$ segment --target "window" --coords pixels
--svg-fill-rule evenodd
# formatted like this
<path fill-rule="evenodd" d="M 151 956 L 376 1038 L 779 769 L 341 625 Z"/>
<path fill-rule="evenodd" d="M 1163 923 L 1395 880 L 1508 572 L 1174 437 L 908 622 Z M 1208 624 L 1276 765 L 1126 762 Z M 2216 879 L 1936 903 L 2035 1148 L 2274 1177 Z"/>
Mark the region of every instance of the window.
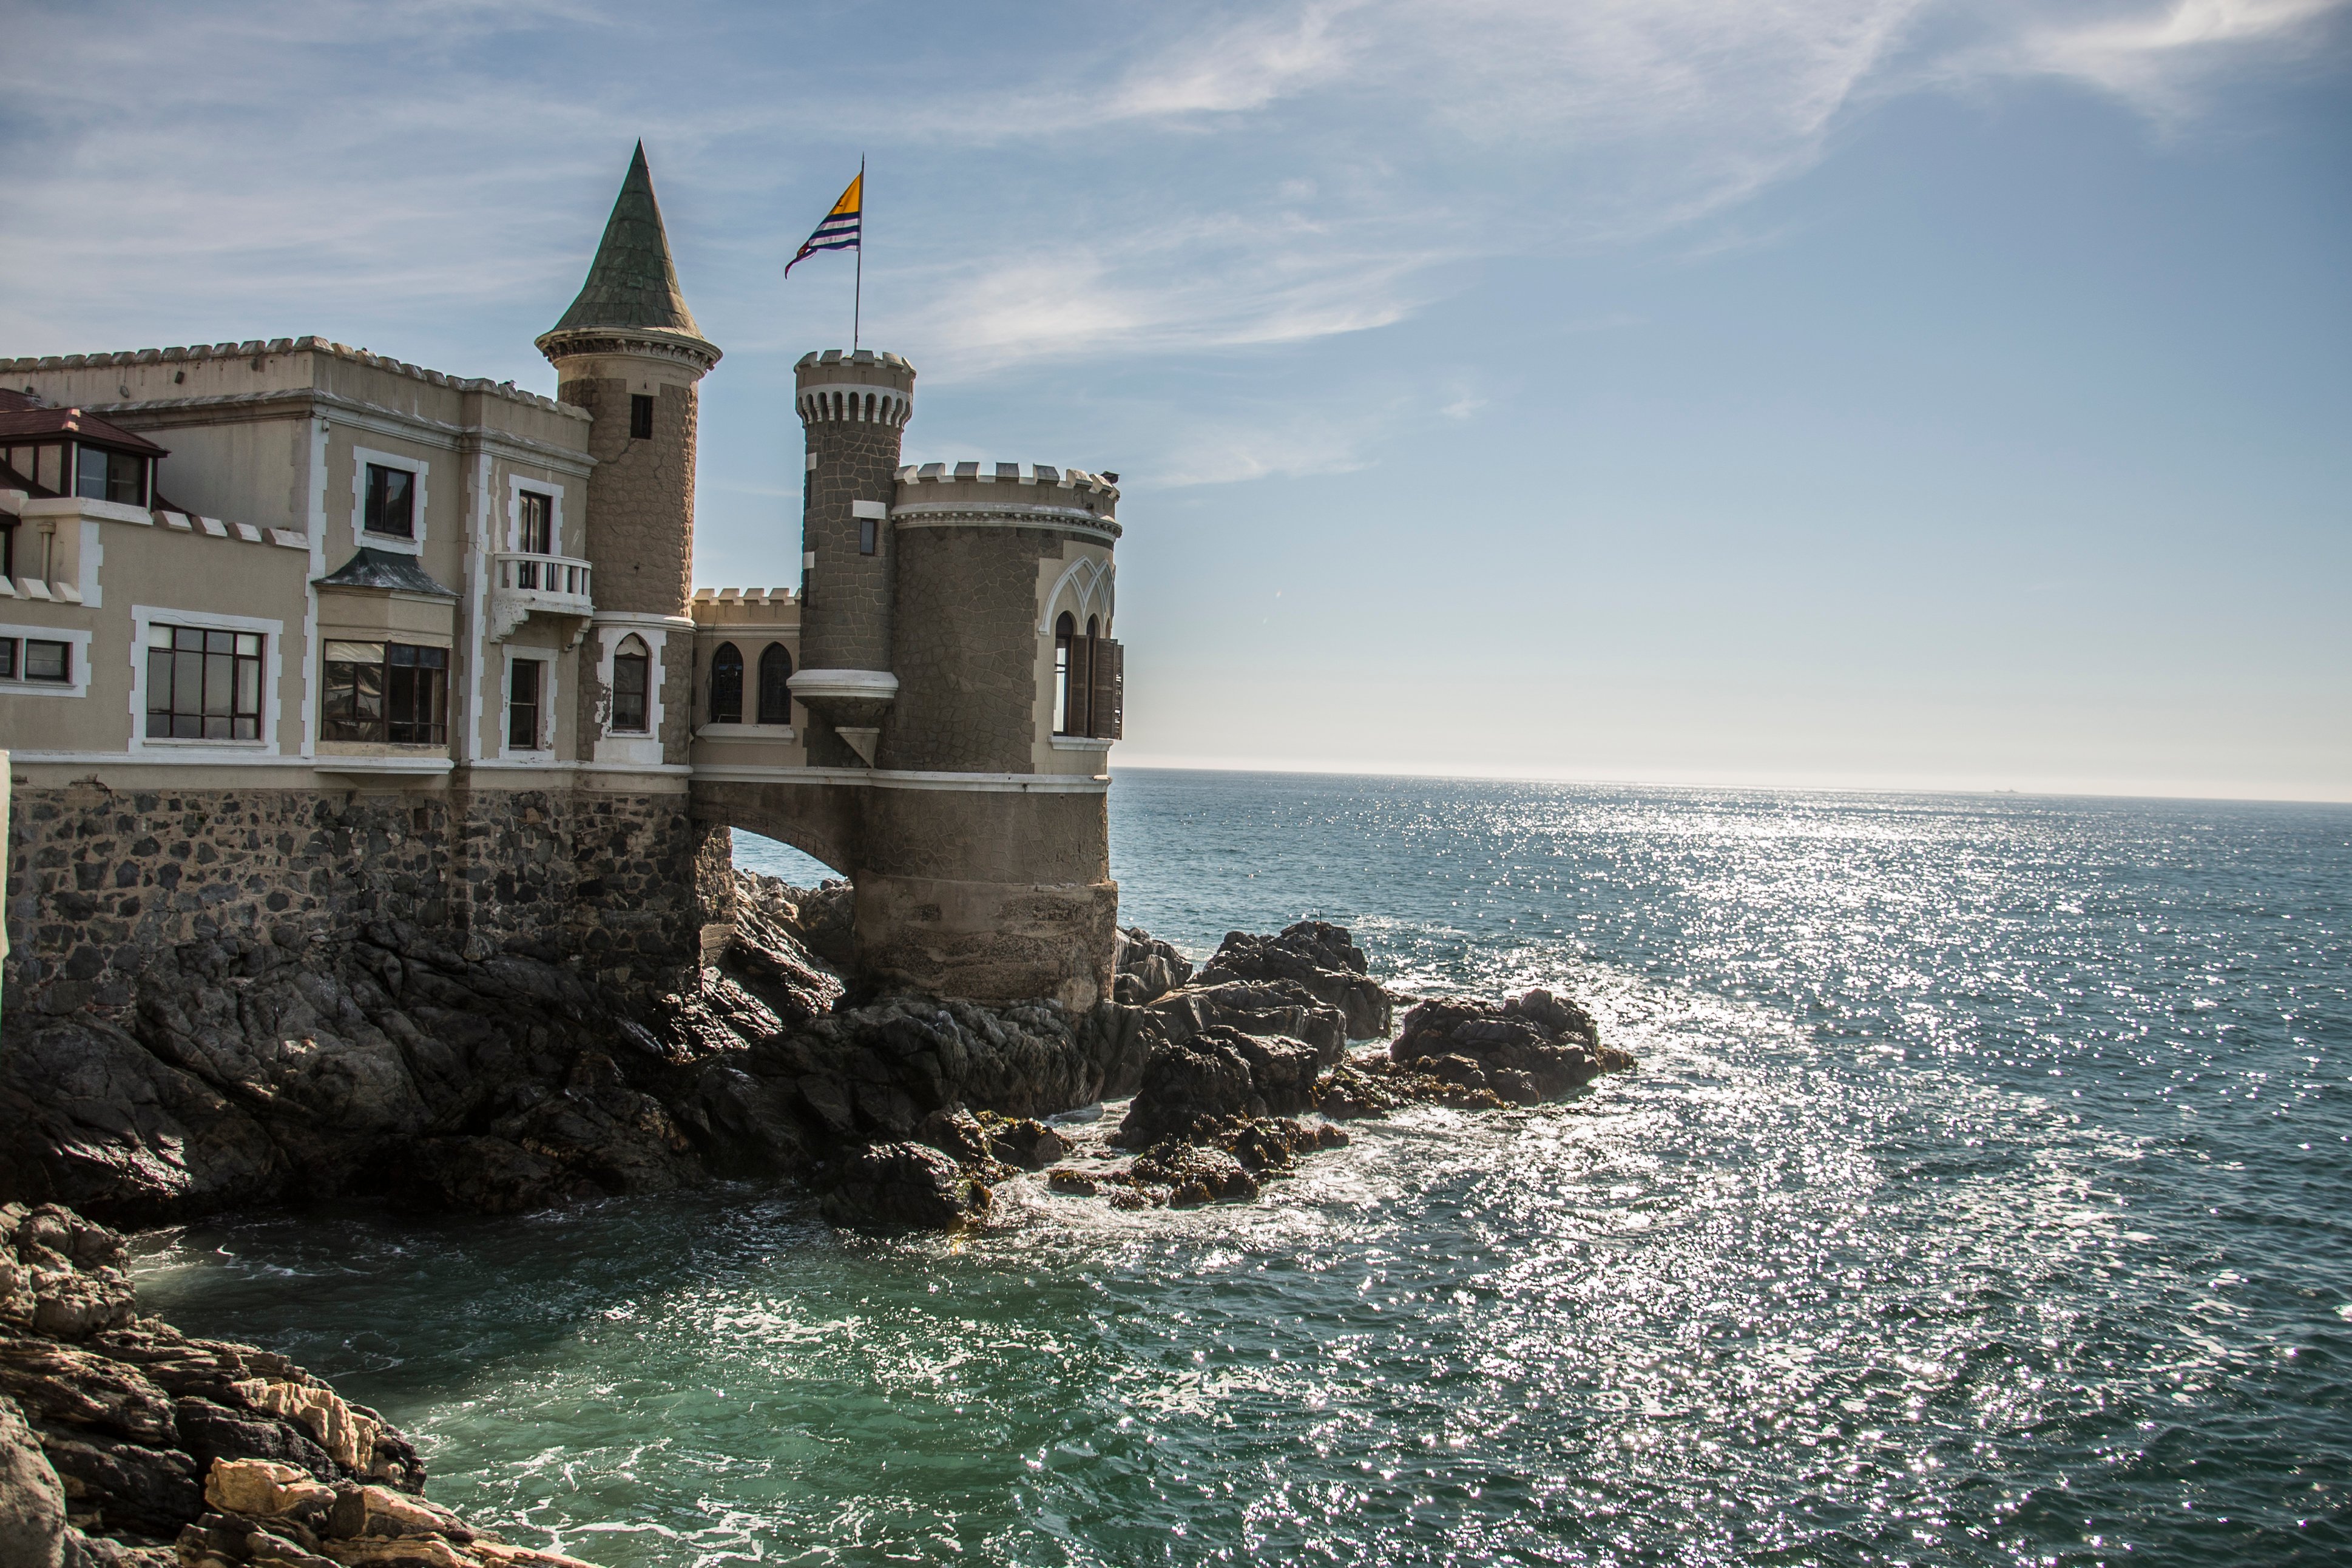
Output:
<path fill-rule="evenodd" d="M 1058 617 L 1055 626 L 1055 702 L 1054 732 L 1059 734 L 1083 733 L 1083 725 L 1076 717 L 1083 707 L 1084 678 L 1077 673 L 1077 662 L 1082 654 L 1076 639 L 1075 617 L 1066 611 Z"/>
<path fill-rule="evenodd" d="M 651 439 L 654 434 L 654 397 L 645 395 L 633 395 L 631 398 L 631 414 L 630 435 L 633 439 Z"/>
<path fill-rule="evenodd" d="M 711 668 L 709 696 L 709 720 L 715 723 L 739 723 L 741 720 L 744 665 L 740 650 L 731 642 L 720 644 L 714 653 Z"/>
<path fill-rule="evenodd" d="M 859 525 L 859 552 L 865 555 L 875 555 L 877 550 L 877 521 L 870 518 L 862 518 L 858 520 Z"/>
<path fill-rule="evenodd" d="M 543 555 L 554 553 L 552 496 L 526 490 L 519 492 L 520 550 L 525 552 Z"/>
<path fill-rule="evenodd" d="M 15 679 L 17 674 L 18 643 L 16 638 L 0 638 L 0 679 Z"/>
<path fill-rule="evenodd" d="M 446 744 L 447 649 L 397 643 L 329 641 L 324 647 L 324 739 L 335 742 L 387 742 L 397 744 Z"/>
<path fill-rule="evenodd" d="M 145 686 L 146 735 L 149 739 L 260 741 L 263 636 L 259 634 L 153 624 L 149 626 Z"/>
<path fill-rule="evenodd" d="M 70 644 L 67 642 L 28 638 L 24 643 L 23 677 L 26 680 L 65 684 L 70 681 Z"/>
<path fill-rule="evenodd" d="M 614 654 L 613 665 L 613 701 L 611 729 L 617 732 L 646 732 L 649 728 L 648 701 L 650 658 L 645 643 L 633 634 L 623 641 Z"/>
<path fill-rule="evenodd" d="M 543 749 L 541 724 L 543 660 L 517 658 L 509 665 L 509 721 L 508 749 L 528 751 Z"/>
<path fill-rule="evenodd" d="M 414 539 L 415 474 L 410 471 L 371 463 L 366 466 L 366 477 L 363 523 L 364 531 Z"/>
<path fill-rule="evenodd" d="M 145 477 L 147 459 L 134 454 L 114 452 L 85 444 L 79 447 L 77 458 L 76 493 L 81 497 L 137 506 L 145 504 Z"/>
<path fill-rule="evenodd" d="M 783 644 L 772 642 L 761 653 L 759 668 L 758 722 L 764 725 L 790 725 L 792 721 L 790 679 L 793 660 Z"/>

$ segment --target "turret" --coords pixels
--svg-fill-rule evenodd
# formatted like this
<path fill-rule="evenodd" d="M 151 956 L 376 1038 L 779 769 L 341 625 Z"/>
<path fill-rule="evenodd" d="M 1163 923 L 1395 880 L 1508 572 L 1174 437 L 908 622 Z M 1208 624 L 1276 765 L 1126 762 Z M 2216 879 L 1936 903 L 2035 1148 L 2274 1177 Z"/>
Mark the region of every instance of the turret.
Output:
<path fill-rule="evenodd" d="M 698 383 L 721 353 L 702 336 L 682 296 L 641 142 L 636 148 L 583 288 L 559 322 L 536 342 L 559 373 L 558 398 L 593 415 L 589 446 L 597 465 L 588 487 L 583 554 L 594 563 L 595 675 L 583 682 L 581 734 L 593 738 L 595 761 L 684 763 L 691 728 L 692 543 Z"/>
<path fill-rule="evenodd" d="M 811 713 L 808 761 L 817 766 L 871 766 L 876 759 L 879 728 L 898 689 L 891 661 L 896 601 L 896 548 L 889 519 L 903 432 L 910 413 L 915 370 L 896 354 L 833 350 L 806 355 L 795 365 L 797 405 L 807 438 L 803 521 L 802 668 L 792 678 L 793 691 Z"/>

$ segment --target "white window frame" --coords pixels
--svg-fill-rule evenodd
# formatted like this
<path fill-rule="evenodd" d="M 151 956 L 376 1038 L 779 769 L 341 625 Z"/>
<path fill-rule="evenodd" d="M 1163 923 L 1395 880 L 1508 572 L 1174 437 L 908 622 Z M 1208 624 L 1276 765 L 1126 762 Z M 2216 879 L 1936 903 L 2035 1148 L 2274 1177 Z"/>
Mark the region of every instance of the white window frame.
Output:
<path fill-rule="evenodd" d="M 356 446 L 352 449 L 354 468 L 351 526 L 355 546 L 422 555 L 429 513 L 427 489 L 430 463 L 426 459 Z M 413 538 L 369 532 L 364 524 L 366 470 L 371 464 L 407 471 L 414 475 Z"/>
<path fill-rule="evenodd" d="M 89 651 L 94 632 L 63 627 L 0 624 L 0 637 L 65 642 L 69 645 L 70 679 L 65 683 L 29 680 L 23 676 L 23 649 L 19 647 L 16 676 L 0 679 L 0 696 L 40 696 L 78 699 L 87 697 L 90 673 Z"/>
<path fill-rule="evenodd" d="M 568 555 L 563 547 L 564 531 L 563 516 L 564 487 L 555 481 L 510 473 L 509 480 L 504 550 L 514 552 L 520 550 L 520 494 L 526 489 L 550 495 L 551 499 L 551 554 L 558 556 Z"/>
<path fill-rule="evenodd" d="M 649 657 L 647 704 L 648 728 L 643 731 L 615 731 L 611 725 L 611 700 L 608 694 L 597 706 L 596 761 L 660 765 L 666 714 L 662 697 L 666 678 L 666 646 L 675 626 L 669 617 L 643 616 L 597 622 L 594 628 L 597 637 L 597 676 L 601 689 L 609 694 L 612 689 L 614 661 L 619 644 L 634 634 L 646 644 Z"/>
<path fill-rule="evenodd" d="M 135 605 L 131 612 L 131 735 L 129 752 L 214 752 L 242 758 L 259 753 L 283 753 L 280 740 L 280 692 L 284 655 L 283 620 Z M 167 626 L 261 634 L 264 637 L 261 739 L 254 741 L 152 738 L 145 736 L 147 652 L 150 631 L 157 622 Z"/>
<path fill-rule="evenodd" d="M 498 733 L 499 760 L 527 763 L 553 762 L 557 720 L 557 649 L 525 647 L 508 647 L 502 669 Z M 541 681 L 541 745 L 524 750 L 510 746 L 512 668 L 520 661 L 542 664 Z"/>

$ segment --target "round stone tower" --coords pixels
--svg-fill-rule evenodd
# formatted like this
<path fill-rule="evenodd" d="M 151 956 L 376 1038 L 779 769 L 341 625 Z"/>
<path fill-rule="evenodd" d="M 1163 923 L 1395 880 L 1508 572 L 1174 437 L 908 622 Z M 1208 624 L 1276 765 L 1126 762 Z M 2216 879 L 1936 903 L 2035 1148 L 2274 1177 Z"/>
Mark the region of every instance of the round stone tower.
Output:
<path fill-rule="evenodd" d="M 698 383 L 721 356 L 719 349 L 703 338 L 682 296 L 643 150 L 638 143 L 583 289 L 556 326 L 535 342 L 558 372 L 560 400 L 591 412 L 590 449 L 597 463 L 584 500 L 584 538 L 562 541 L 562 552 L 582 554 L 593 563 L 594 679 L 583 680 L 581 734 L 593 739 L 590 761 L 680 763 L 688 763 L 692 715 L 692 553 Z M 648 661 L 641 731 L 631 726 L 642 710 L 634 692 L 614 708 L 614 658 L 636 656 L 640 644 Z"/>
<path fill-rule="evenodd" d="M 797 403 L 806 438 L 803 547 L 802 668 L 791 677 L 791 688 L 813 718 L 806 742 L 809 763 L 817 766 L 874 766 L 882 726 L 899 689 L 891 665 L 897 593 L 897 552 L 889 518 L 904 428 L 910 415 L 915 370 L 896 354 L 834 350 L 804 355 L 795 366 Z"/>

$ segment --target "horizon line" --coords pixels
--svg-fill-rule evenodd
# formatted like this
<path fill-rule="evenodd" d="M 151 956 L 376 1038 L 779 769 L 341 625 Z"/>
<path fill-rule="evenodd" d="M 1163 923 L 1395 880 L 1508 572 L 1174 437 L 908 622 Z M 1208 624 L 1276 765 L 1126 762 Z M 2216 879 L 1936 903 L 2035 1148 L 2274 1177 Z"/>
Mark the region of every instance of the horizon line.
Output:
<path fill-rule="evenodd" d="M 1151 756 L 1111 763 L 1138 771 L 1267 773 L 1320 777 L 1423 779 L 1443 781 L 1578 784 L 1606 787 L 1688 790 L 1749 790 L 1774 793 L 1998 796 L 2069 799 L 2118 799 L 2227 805 L 2352 805 L 2352 794 L 2235 794 L 2217 785 L 2218 793 L 2201 793 L 2197 785 L 2142 786 L 2110 781 L 2077 781 L 2071 784 L 2042 783 L 2000 785 L 1982 783 L 1860 782 L 1849 777 L 1843 782 L 1791 777 L 1647 776 L 1495 769 L 1436 769 L 1420 765 L 1246 761 L 1229 759 L 1176 759 Z"/>

